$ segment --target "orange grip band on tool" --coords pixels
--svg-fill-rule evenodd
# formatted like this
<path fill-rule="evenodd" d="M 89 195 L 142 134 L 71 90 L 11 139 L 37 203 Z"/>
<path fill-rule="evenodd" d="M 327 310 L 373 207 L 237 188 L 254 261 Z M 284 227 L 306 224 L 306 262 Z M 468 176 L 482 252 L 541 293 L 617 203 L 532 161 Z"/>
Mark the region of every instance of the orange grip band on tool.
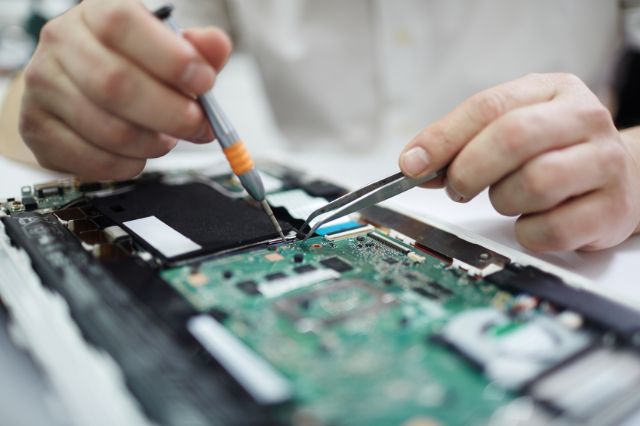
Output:
<path fill-rule="evenodd" d="M 244 145 L 241 141 L 237 141 L 232 145 L 224 149 L 223 151 L 234 173 L 239 176 L 253 169 L 254 163 L 249 153 Z"/>

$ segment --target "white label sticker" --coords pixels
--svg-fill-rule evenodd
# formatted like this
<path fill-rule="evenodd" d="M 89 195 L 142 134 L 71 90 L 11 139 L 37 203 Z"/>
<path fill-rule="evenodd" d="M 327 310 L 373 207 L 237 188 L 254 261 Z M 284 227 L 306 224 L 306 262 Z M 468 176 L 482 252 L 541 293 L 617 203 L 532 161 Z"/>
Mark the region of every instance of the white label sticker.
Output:
<path fill-rule="evenodd" d="M 201 249 L 202 247 L 190 239 L 180 233 L 154 216 L 150 216 L 125 222 L 122 224 L 168 258 L 174 257 L 195 251 Z"/>

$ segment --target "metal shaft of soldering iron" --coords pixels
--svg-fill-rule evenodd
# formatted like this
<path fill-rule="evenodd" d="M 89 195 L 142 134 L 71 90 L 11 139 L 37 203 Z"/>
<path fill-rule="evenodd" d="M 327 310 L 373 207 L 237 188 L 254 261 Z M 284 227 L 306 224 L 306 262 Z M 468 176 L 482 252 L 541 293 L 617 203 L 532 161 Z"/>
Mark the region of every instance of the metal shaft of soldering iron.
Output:
<path fill-rule="evenodd" d="M 217 140 L 224 152 L 234 173 L 238 178 L 244 188 L 250 196 L 260 203 L 280 237 L 284 240 L 284 234 L 265 197 L 264 185 L 255 167 L 252 159 L 236 131 L 218 104 L 211 91 L 197 98 L 207 117 L 215 133 Z M 173 8 L 169 6 L 165 6 L 154 12 L 155 16 L 164 21 L 177 34 L 182 35 L 182 31 L 177 25 L 171 15 Z"/>

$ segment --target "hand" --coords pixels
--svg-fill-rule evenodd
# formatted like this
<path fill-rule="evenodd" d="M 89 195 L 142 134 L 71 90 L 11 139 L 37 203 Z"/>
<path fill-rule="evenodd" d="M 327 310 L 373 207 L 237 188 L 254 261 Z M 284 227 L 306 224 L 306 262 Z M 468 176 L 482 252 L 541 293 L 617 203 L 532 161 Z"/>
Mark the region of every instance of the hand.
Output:
<path fill-rule="evenodd" d="M 217 72 L 226 61 L 231 49 L 230 41 L 222 31 L 212 28 L 185 31 L 184 38 L 175 35 L 137 1 L 123 0 L 85 0 L 79 5 L 46 25 L 43 29 L 39 45 L 25 72 L 26 87 L 21 110 L 20 133 L 43 167 L 76 174 L 83 179 L 99 180 L 132 178 L 141 172 L 147 159 L 166 155 L 176 144 L 177 138 L 201 143 L 213 140 L 213 133 L 193 96 L 210 90 Z"/>
<path fill-rule="evenodd" d="M 535 74 L 491 88 L 472 97 L 442 119 L 426 128 L 407 145 L 400 157 L 400 166 L 405 174 L 415 177 L 449 165 L 446 178 L 432 183 L 431 187 L 445 187 L 453 201 L 467 202 L 489 186 L 490 201 L 499 213 L 510 216 L 520 216 L 516 222 L 516 237 L 522 245 L 535 251 L 568 250 L 578 249 L 591 250 L 604 249 L 620 243 L 636 230 L 640 221 L 640 169 L 627 143 L 615 127 L 609 112 L 589 89 L 576 76 L 565 74 Z"/>

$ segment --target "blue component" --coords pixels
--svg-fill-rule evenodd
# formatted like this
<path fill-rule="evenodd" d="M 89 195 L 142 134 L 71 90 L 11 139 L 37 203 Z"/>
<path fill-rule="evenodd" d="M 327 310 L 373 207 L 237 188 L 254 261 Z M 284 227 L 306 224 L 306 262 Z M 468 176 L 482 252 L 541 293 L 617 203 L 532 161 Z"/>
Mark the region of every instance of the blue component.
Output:
<path fill-rule="evenodd" d="M 320 228 L 315 232 L 319 235 L 323 235 L 330 234 L 356 228 L 364 226 L 354 221 L 349 221 L 347 222 L 341 223 L 333 225 L 327 225 Z"/>

